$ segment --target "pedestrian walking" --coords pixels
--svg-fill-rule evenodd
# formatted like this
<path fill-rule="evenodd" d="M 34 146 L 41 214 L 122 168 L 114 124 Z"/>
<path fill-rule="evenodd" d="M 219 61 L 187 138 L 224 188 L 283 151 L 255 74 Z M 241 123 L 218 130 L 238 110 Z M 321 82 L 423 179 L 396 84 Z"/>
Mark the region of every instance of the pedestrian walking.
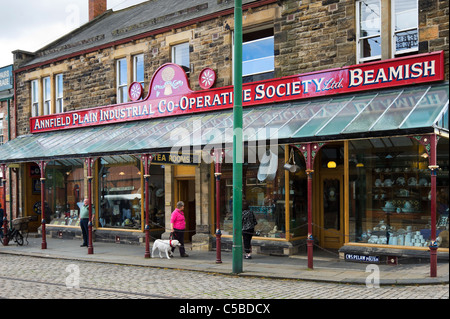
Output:
<path fill-rule="evenodd" d="M 184 211 L 184 202 L 178 201 L 176 209 L 172 212 L 171 219 L 171 232 L 176 240 L 180 242 L 181 246 L 179 246 L 180 256 L 183 257 L 190 257 L 185 253 L 184 242 L 184 236 L 186 224 L 185 220 Z M 176 247 L 172 247 L 172 254 L 174 251 Z"/>
<path fill-rule="evenodd" d="M 243 212 L 242 213 L 242 228 L 243 240 L 245 255 L 245 259 L 251 259 L 251 253 L 252 251 L 251 246 L 251 242 L 254 232 L 254 228 L 257 224 L 257 222 L 254 214 L 249 208 L 248 202 L 244 198 L 242 205 Z"/>

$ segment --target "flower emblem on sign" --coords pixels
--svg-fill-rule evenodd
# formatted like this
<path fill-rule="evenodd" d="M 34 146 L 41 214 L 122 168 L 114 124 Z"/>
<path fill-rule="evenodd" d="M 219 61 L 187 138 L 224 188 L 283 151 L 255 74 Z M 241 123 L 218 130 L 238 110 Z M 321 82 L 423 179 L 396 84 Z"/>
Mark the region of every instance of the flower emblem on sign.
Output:
<path fill-rule="evenodd" d="M 138 82 L 134 82 L 130 85 L 129 92 L 129 97 L 132 101 L 136 101 L 140 99 L 141 98 L 143 94 L 143 90 L 142 85 Z"/>
<path fill-rule="evenodd" d="M 199 77 L 199 83 L 201 88 L 203 89 L 207 89 L 211 88 L 214 84 L 216 80 L 216 74 L 214 70 L 210 68 L 206 68 L 202 70 Z"/>

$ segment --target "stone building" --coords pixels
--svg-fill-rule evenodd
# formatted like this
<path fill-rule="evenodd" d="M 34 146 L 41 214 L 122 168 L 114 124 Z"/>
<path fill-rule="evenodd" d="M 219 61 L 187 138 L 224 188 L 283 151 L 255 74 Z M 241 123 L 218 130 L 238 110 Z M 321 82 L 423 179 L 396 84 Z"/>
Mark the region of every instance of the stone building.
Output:
<path fill-rule="evenodd" d="M 421 175 L 430 164 L 421 155 L 432 146 L 422 141 L 434 136 L 438 152 L 437 196 L 448 189 L 448 145 L 448 91 L 444 87 L 448 80 L 448 1 L 428 0 L 325 0 L 321 1 L 267 0 L 243 1 L 244 84 L 266 101 L 252 104 L 244 115 L 250 128 L 257 130 L 275 125 L 278 132 L 293 125 L 290 132 L 280 136 L 272 152 L 278 161 L 275 177 L 259 177 L 263 155 L 245 167 L 244 193 L 259 221 L 254 239 L 255 251 L 271 253 L 290 254 L 300 251 L 311 234 L 318 245 L 329 249 L 373 247 L 381 250 L 394 247 L 403 255 L 412 251 L 397 229 L 430 229 L 430 221 L 439 218 L 442 246 L 448 257 L 448 222 L 435 215 L 428 198 L 433 178 Z M 152 130 L 153 125 L 166 129 L 193 125 L 195 118 L 169 117 L 165 120 L 119 121 L 106 125 L 88 124 L 100 119 L 91 114 L 107 106 L 130 105 L 122 110 L 124 117 L 142 117 L 142 109 L 133 106 L 155 98 L 152 84 L 165 66 L 178 65 L 185 74 L 185 93 L 218 92 L 233 85 L 234 2 L 225 0 L 173 1 L 152 0 L 120 11 L 106 10 L 106 0 L 90 1 L 90 21 L 35 52 L 14 51 L 17 127 L 18 139 L 7 148 L 0 148 L 0 163 L 13 163 L 19 167 L 21 197 L 16 209 L 26 215 L 40 214 L 39 163 L 46 161 L 45 185 L 48 208 L 47 232 L 55 236 L 80 236 L 77 220 L 79 205 L 91 185 L 96 214 L 93 220 L 96 240 L 114 240 L 124 242 L 141 242 L 146 224 L 144 198 L 149 200 L 151 233 L 154 238 L 168 235 L 170 216 L 176 202 L 182 200 L 186 203 L 187 239 L 197 249 L 211 249 L 215 244 L 215 168 L 203 151 L 195 152 L 196 143 L 188 142 L 193 158 L 180 163 L 165 161 L 176 142 L 158 144 L 142 132 Z M 405 119 L 422 107 L 421 101 L 439 99 L 432 107 L 437 113 L 426 113 L 427 124 L 377 125 L 381 113 L 367 126 L 345 131 L 364 112 L 377 106 L 357 107 L 345 117 L 344 112 L 354 99 L 369 104 L 379 100 L 373 94 L 386 97 L 388 108 L 404 97 L 404 102 L 397 105 Z M 359 66 L 368 67 L 384 63 L 391 74 L 366 71 L 361 92 L 345 91 L 341 96 L 339 79 L 325 83 L 325 74 L 342 72 L 346 75 Z M 222 246 L 231 245 L 230 213 L 231 165 L 224 161 L 220 187 Z M 301 151 L 304 145 L 320 145 L 314 169 L 314 198 L 307 198 L 308 168 Z M 101 137 L 126 134 L 126 128 L 136 133 L 132 136 L 149 142 L 138 149 L 122 148 Z M 373 186 L 376 180 L 396 180 L 400 178 L 425 180 L 422 188 L 397 187 L 394 192 Z M 198 118 L 204 129 L 211 125 L 220 128 L 229 111 L 223 109 Z M 154 154 L 149 174 L 149 195 L 145 198 L 144 165 L 139 156 L 145 153 Z M 201 79 L 206 67 L 215 71 L 213 86 L 203 87 Z M 384 209 L 387 200 L 396 200 L 396 209 L 405 213 L 394 216 Z M 347 121 L 338 133 L 324 126 L 335 119 Z M 320 116 L 325 120 L 306 133 L 300 134 L 304 126 Z M 135 100 L 129 94 L 133 83 L 139 83 L 144 92 Z M 372 232 L 381 230 L 386 232 L 381 241 L 368 241 Z M 301 170 L 292 173 L 282 168 L 294 159 Z M 21 145 L 37 151 L 7 156 Z M 380 176 L 381 171 L 400 173 L 402 167 L 411 168 L 401 176 Z M 427 235 L 418 251 L 425 252 L 433 236 Z M 94 159 L 92 181 L 84 158 Z M 308 218 L 307 201 L 313 201 L 313 214 Z M 33 148 L 34 143 L 44 143 L 45 153 Z M 438 56 L 435 60 L 413 63 L 429 56 Z M 395 77 L 396 83 L 381 86 L 390 77 Z M 206 97 L 194 101 L 206 108 Z M 64 117 L 57 114 L 68 114 L 73 123 L 64 122 Z M 308 97 L 293 96 L 315 89 Z M 189 135 L 196 133 L 196 127 L 186 127 Z M 172 81 L 170 92 L 182 86 Z M 334 170 L 325 164 L 331 161 L 338 163 Z M 269 138 L 258 137 L 256 141 L 269 143 Z M 108 108 L 102 115 L 118 112 Z M 366 86 L 376 80 L 380 86 Z M 247 157 L 251 142 L 246 140 Z M 292 101 L 280 100 L 290 94 Z M 71 129 L 76 117 L 79 125 Z M 304 76 L 312 78 L 297 83 Z M 411 135 L 420 137 L 419 141 L 411 139 Z M 408 101 L 414 104 L 403 110 Z"/>

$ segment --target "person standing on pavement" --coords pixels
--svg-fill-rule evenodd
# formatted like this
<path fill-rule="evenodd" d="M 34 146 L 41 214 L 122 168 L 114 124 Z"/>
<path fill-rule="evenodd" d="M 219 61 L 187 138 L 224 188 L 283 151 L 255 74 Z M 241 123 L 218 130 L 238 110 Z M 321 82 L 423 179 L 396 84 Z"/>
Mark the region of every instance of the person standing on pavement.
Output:
<path fill-rule="evenodd" d="M 245 255 L 245 259 L 251 259 L 251 242 L 254 232 L 254 228 L 257 224 L 257 222 L 253 212 L 249 208 L 248 202 L 244 198 L 242 205 L 243 212 L 242 213 L 242 228 L 243 240 Z"/>
<path fill-rule="evenodd" d="M 184 211 L 184 202 L 178 201 L 176 209 L 172 212 L 171 219 L 171 232 L 176 240 L 178 240 L 181 246 L 179 246 L 180 256 L 183 257 L 190 257 L 185 253 L 184 242 L 184 236 L 186 224 L 183 209 Z M 172 247 L 172 254 L 174 251 L 176 247 Z"/>
<path fill-rule="evenodd" d="M 89 201 L 86 197 L 84 200 L 84 205 L 81 207 L 80 212 L 80 225 L 82 232 L 83 242 L 81 246 L 79 247 L 87 247 L 88 245 L 88 234 L 89 214 Z M 92 209 L 92 216 L 94 216 L 95 212 L 93 206 Z"/>

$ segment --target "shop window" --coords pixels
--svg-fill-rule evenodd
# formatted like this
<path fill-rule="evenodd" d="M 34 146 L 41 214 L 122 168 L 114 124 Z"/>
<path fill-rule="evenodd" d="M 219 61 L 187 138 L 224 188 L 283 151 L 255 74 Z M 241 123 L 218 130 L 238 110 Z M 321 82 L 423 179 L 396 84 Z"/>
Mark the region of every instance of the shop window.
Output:
<path fill-rule="evenodd" d="M 255 227 L 256 236 L 275 238 L 285 238 L 286 226 L 285 213 L 286 209 L 285 204 L 285 172 L 282 168 L 284 164 L 284 146 L 279 146 L 271 150 L 272 154 L 266 152 L 273 164 L 272 168 L 266 171 L 260 170 L 261 162 L 265 162 L 266 157 L 260 154 L 256 157 L 256 161 L 243 163 L 243 198 L 248 202 L 250 209 L 254 213 L 258 223 Z M 221 189 L 221 208 L 220 219 L 222 233 L 225 235 L 232 235 L 233 214 L 232 195 L 232 164 L 226 163 L 222 166 Z M 245 158 L 248 158 L 248 148 L 245 151 Z"/>
<path fill-rule="evenodd" d="M 303 236 L 307 236 L 307 225 L 308 221 L 307 216 L 307 176 L 305 172 L 306 166 L 303 155 L 300 154 L 298 150 L 293 148 L 292 150 L 293 158 L 293 163 L 299 167 L 295 173 L 289 172 L 289 194 L 290 214 L 289 223 L 290 221 L 290 226 L 289 230 L 291 234 L 291 238 Z"/>
<path fill-rule="evenodd" d="M 184 69 L 186 73 L 190 73 L 190 57 L 189 55 L 190 51 L 190 47 L 188 42 L 187 42 L 176 45 L 172 45 L 172 63 L 178 64 L 180 66 Z"/>
<path fill-rule="evenodd" d="M 407 137 L 397 137 L 354 141 L 350 141 L 349 154 L 349 179 L 350 183 L 348 192 L 350 208 L 349 215 L 349 233 L 351 242 L 399 246 L 403 248 L 414 247 L 428 247 L 430 243 L 431 225 L 431 182 L 428 157 L 425 148 L 420 144 Z M 438 144 L 438 156 L 437 161 L 440 168 L 437 175 L 437 228 L 438 240 L 440 247 L 448 248 L 448 178 L 449 156 L 448 140 L 442 138 Z"/>
<path fill-rule="evenodd" d="M 108 158 L 102 158 L 99 163 L 99 216 L 98 223 L 99 227 L 110 228 L 121 228 L 141 230 L 144 219 L 144 211 L 145 207 L 143 199 L 144 193 L 142 188 L 144 184 L 141 181 L 140 160 L 135 160 L 130 156 L 125 162 L 123 157 L 112 157 Z M 151 228 L 164 228 L 164 176 L 162 167 L 157 165 L 152 165 L 150 170 L 149 193 L 149 219 Z"/>
<path fill-rule="evenodd" d="M 34 80 L 32 81 L 31 82 L 31 116 L 34 117 L 39 115 L 39 85 L 38 80 Z"/>
<path fill-rule="evenodd" d="M 46 200 L 46 223 L 53 225 L 79 226 L 79 213 L 86 194 L 84 190 L 84 172 L 83 161 L 79 160 L 62 160 L 49 162 L 46 168 L 46 179 L 45 184 L 46 192 L 45 196 Z M 40 185 L 39 174 L 32 175 L 32 195 L 40 195 Z"/>
<path fill-rule="evenodd" d="M 55 76 L 56 90 L 56 108 L 55 112 L 58 113 L 62 113 L 64 112 L 64 108 L 63 97 L 64 99 L 63 92 L 63 75 L 61 74 L 59 74 Z"/>
<path fill-rule="evenodd" d="M 117 85 L 117 103 L 124 103 L 128 101 L 128 80 L 127 73 L 127 60 L 128 59 L 124 58 L 116 61 L 116 65 Z"/>
<path fill-rule="evenodd" d="M 273 28 L 266 28 L 258 31 L 246 32 L 243 34 L 242 53 L 242 69 L 243 83 L 245 83 L 273 78 L 274 76 L 274 35 Z"/>
<path fill-rule="evenodd" d="M 43 79 L 43 91 L 44 111 L 44 115 L 52 114 L 51 113 L 51 82 L 50 77 L 46 77 L 44 78 Z"/>

